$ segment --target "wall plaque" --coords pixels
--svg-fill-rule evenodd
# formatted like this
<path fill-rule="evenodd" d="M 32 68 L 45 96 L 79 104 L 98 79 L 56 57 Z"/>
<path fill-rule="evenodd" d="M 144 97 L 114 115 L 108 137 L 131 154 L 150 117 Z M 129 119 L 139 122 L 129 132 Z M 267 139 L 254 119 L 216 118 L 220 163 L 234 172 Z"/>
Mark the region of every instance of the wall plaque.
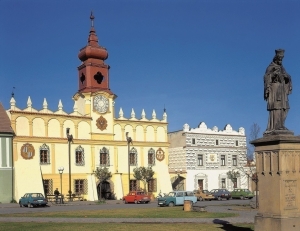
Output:
<path fill-rule="evenodd" d="M 295 180 L 284 180 L 284 209 L 286 210 L 297 209 L 296 203 L 297 193 L 297 181 Z"/>

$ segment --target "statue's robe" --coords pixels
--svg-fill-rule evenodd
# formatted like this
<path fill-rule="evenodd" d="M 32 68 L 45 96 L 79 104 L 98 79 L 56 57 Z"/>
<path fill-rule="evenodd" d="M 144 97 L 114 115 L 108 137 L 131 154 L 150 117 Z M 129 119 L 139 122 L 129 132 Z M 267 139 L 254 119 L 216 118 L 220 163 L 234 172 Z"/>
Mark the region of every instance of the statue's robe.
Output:
<path fill-rule="evenodd" d="M 264 97 L 267 102 L 267 110 L 269 111 L 269 115 L 268 126 L 266 132 L 270 132 L 276 130 L 286 130 L 284 125 L 287 114 L 289 108 L 288 96 L 291 92 L 292 88 L 292 84 L 291 77 L 285 70 L 283 66 L 272 62 L 267 68 L 264 77 Z"/>

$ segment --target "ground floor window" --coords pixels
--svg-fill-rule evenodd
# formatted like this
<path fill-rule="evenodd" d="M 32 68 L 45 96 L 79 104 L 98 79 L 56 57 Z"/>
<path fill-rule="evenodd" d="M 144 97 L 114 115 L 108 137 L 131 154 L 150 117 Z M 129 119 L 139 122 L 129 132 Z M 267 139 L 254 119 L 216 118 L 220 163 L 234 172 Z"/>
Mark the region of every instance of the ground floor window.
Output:
<path fill-rule="evenodd" d="M 135 191 L 139 189 L 139 184 L 138 180 L 130 180 L 130 191 Z"/>
<path fill-rule="evenodd" d="M 221 188 L 226 188 L 226 180 L 227 179 L 223 178 L 221 180 Z"/>
<path fill-rule="evenodd" d="M 148 183 L 148 192 L 157 192 L 157 179 L 151 179 Z"/>
<path fill-rule="evenodd" d="M 74 192 L 72 193 L 77 194 L 87 194 L 88 190 L 87 184 L 87 180 L 85 179 L 75 179 L 74 182 Z"/>
<path fill-rule="evenodd" d="M 44 193 L 45 195 L 49 195 L 53 194 L 53 180 L 51 179 L 44 179 L 43 181 Z"/>

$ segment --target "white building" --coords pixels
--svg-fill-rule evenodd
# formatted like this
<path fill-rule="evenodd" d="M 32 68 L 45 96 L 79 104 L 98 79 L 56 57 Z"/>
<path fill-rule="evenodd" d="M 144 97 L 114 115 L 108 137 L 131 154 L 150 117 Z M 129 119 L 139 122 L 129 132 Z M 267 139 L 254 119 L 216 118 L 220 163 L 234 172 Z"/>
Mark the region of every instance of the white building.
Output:
<path fill-rule="evenodd" d="M 172 181 L 172 187 L 175 189 L 193 190 L 198 188 L 210 190 L 218 188 L 226 188 L 233 191 L 233 188 L 249 188 L 249 179 L 243 171 L 247 170 L 243 166 L 247 165 L 247 154 L 245 130 L 242 126 L 238 131 L 233 130 L 230 124 L 225 125 L 224 130 L 220 130 L 215 126 L 210 130 L 205 123 L 201 122 L 197 128 L 191 129 L 188 124 L 184 124 L 182 131 L 177 131 L 168 133 L 169 143 L 170 141 L 169 152 L 169 170 Z M 230 171 L 232 173 L 240 172 L 231 178 L 226 174 Z"/>

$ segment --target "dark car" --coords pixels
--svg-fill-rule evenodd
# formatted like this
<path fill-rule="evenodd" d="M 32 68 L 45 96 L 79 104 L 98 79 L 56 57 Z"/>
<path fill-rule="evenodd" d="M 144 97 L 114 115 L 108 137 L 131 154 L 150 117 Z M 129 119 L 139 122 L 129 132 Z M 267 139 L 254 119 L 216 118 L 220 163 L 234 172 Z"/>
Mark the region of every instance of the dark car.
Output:
<path fill-rule="evenodd" d="M 24 206 L 29 208 L 32 207 L 43 206 L 43 207 L 47 205 L 48 201 L 47 200 L 43 195 L 44 194 L 38 193 L 26 193 L 24 196 L 19 199 L 19 203 L 20 207 Z"/>
<path fill-rule="evenodd" d="M 227 200 L 231 199 L 231 195 L 229 191 L 226 189 L 214 189 L 209 192 L 214 196 L 214 198 L 218 200 L 227 199 Z"/>

